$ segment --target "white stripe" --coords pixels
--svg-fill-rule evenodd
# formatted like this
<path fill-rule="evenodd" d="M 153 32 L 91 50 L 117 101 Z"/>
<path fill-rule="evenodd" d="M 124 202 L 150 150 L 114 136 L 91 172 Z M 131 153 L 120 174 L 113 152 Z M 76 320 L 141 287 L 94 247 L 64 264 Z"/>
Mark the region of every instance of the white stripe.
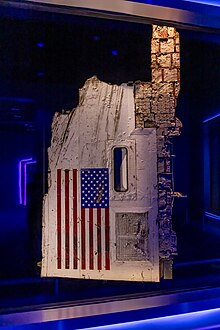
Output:
<path fill-rule="evenodd" d="M 86 265 L 86 269 L 89 269 L 89 209 L 85 209 L 85 255 Z"/>
<path fill-rule="evenodd" d="M 69 173 L 69 229 L 70 231 L 69 240 L 70 248 L 69 246 L 70 261 L 69 265 L 70 269 L 73 269 L 73 171 L 70 170 Z"/>
<path fill-rule="evenodd" d="M 77 236 L 78 240 L 77 253 L 78 261 L 77 265 L 77 269 L 81 270 L 81 264 L 82 260 L 81 255 L 81 202 L 80 204 L 81 198 L 80 199 L 81 193 L 80 176 L 80 170 L 77 174 L 78 185 L 77 190 L 78 195 L 77 202 L 77 207 L 78 211 L 77 218 Z"/>
<path fill-rule="evenodd" d="M 61 173 L 61 269 L 65 269 L 65 171 L 62 170 Z"/>
<path fill-rule="evenodd" d="M 94 209 L 93 214 L 93 239 L 94 255 L 94 270 L 97 270 L 97 209 Z"/>
<path fill-rule="evenodd" d="M 105 268 L 105 209 L 102 208 L 101 211 L 101 245 L 102 249 L 101 247 L 102 257 L 102 270 L 106 269 Z"/>

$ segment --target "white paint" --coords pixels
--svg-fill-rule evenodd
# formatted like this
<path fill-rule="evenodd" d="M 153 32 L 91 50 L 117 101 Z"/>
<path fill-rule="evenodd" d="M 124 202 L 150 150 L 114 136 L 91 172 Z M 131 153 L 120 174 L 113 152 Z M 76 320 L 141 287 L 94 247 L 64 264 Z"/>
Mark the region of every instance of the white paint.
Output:
<path fill-rule="evenodd" d="M 133 86 L 128 86 L 124 84 L 120 86 L 112 85 L 99 81 L 96 77 L 91 77 L 80 91 L 80 100 L 78 108 L 67 114 L 56 113 L 53 120 L 51 145 L 48 151 L 49 157 L 50 178 L 49 190 L 44 200 L 43 221 L 43 255 L 42 276 L 70 277 L 78 278 L 130 280 L 137 281 L 159 281 L 158 238 L 158 232 L 156 223 L 157 215 L 157 163 L 156 128 L 135 129 L 135 115 Z M 56 225 L 56 169 L 71 169 L 92 168 L 97 167 L 109 168 L 110 178 L 110 248 L 111 270 L 82 270 L 64 269 L 64 263 L 61 270 L 57 270 L 56 247 L 57 238 Z M 149 260 L 143 261 L 116 261 L 116 244 L 115 213 L 147 213 L 147 227 L 149 231 L 148 242 Z M 126 147 L 128 151 L 128 192 L 115 192 L 113 185 L 113 147 Z M 71 237 L 70 242 L 70 268 L 73 264 L 73 246 Z M 70 232 L 74 231 L 72 215 L 70 215 Z M 80 233 L 81 220 L 79 215 L 78 238 Z M 79 239 L 78 244 L 78 251 L 82 247 Z M 62 209 L 65 202 L 62 193 Z M 80 210 L 80 198 L 78 198 L 78 209 Z M 78 196 L 80 196 L 80 187 L 78 183 Z M 65 231 L 63 220 L 61 230 Z M 106 234 L 102 230 L 102 238 Z M 104 250 L 104 239 L 102 239 L 103 248 Z M 95 242 L 98 237 L 94 236 Z M 86 229 L 88 234 L 88 223 Z M 70 190 L 70 200 L 72 195 Z M 64 174 L 61 179 L 64 180 Z M 88 255 L 86 261 L 88 264 Z"/>

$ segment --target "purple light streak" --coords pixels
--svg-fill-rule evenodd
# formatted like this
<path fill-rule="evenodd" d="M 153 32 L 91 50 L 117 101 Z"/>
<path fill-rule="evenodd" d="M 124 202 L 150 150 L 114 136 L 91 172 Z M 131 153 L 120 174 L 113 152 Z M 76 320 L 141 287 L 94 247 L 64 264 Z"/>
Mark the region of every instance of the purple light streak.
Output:
<path fill-rule="evenodd" d="M 32 159 L 34 158 L 27 158 L 19 161 L 19 204 L 24 206 L 26 205 L 27 189 L 27 165 L 36 163 L 37 162 Z"/>

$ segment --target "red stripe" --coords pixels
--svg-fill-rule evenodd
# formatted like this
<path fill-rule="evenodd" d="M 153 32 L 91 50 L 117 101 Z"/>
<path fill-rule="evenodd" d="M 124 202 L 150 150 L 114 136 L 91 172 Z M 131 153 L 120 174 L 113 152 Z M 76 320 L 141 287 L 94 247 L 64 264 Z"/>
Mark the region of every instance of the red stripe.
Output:
<path fill-rule="evenodd" d="M 110 270 L 110 253 L 109 255 L 110 247 L 110 235 L 109 218 L 109 210 L 107 207 L 105 210 L 105 266 L 106 270 Z"/>
<path fill-rule="evenodd" d="M 101 270 L 102 268 L 102 264 L 101 260 L 102 256 L 101 245 L 101 208 L 98 208 L 97 211 L 97 252 L 98 256 L 97 254 L 98 262 L 98 270 Z"/>
<path fill-rule="evenodd" d="M 77 269 L 78 260 L 77 257 L 77 238 L 78 240 L 77 233 L 77 171 L 75 168 L 73 171 L 73 241 L 73 258 L 74 256 L 73 263 L 73 268 L 76 269 Z"/>
<path fill-rule="evenodd" d="M 65 268 L 68 269 L 69 269 L 69 247 L 70 249 L 69 242 L 69 204 L 69 170 L 65 170 Z"/>
<path fill-rule="evenodd" d="M 57 172 L 57 268 L 60 269 L 61 269 L 61 169 L 58 169 Z"/>
<path fill-rule="evenodd" d="M 86 268 L 86 264 L 85 251 L 85 210 L 83 207 L 81 210 L 81 259 L 82 257 L 81 262 L 81 268 L 84 269 Z"/>
<path fill-rule="evenodd" d="M 91 209 L 93 208 L 89 209 L 89 269 L 93 270 L 94 268 L 94 264 L 93 251 L 94 247 L 93 242 L 93 209 Z"/>

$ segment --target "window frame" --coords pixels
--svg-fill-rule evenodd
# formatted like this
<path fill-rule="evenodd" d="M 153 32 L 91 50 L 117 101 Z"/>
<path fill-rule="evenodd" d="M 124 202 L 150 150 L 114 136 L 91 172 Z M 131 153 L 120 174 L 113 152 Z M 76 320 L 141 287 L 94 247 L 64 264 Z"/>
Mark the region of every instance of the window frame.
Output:
<path fill-rule="evenodd" d="M 129 163 L 128 165 L 129 160 L 129 156 L 128 149 L 126 146 L 116 146 L 114 147 L 113 148 L 113 153 L 112 157 L 113 161 L 113 190 L 118 193 L 124 193 L 128 191 L 129 190 L 128 173 Z M 125 156 L 125 165 L 123 166 L 124 159 L 122 159 L 120 167 L 120 172 L 118 176 L 122 182 L 121 182 L 120 186 L 125 186 L 125 188 L 118 189 L 117 187 L 116 168 L 115 163 L 116 165 L 115 158 L 115 151 L 118 149 L 124 150 L 126 151 Z M 121 167 L 123 172 L 121 174 Z M 126 171 L 126 172 L 124 176 L 124 171 Z M 123 185 L 123 184 L 125 180 L 125 185 Z M 122 181 L 121 179 L 122 177 Z"/>

